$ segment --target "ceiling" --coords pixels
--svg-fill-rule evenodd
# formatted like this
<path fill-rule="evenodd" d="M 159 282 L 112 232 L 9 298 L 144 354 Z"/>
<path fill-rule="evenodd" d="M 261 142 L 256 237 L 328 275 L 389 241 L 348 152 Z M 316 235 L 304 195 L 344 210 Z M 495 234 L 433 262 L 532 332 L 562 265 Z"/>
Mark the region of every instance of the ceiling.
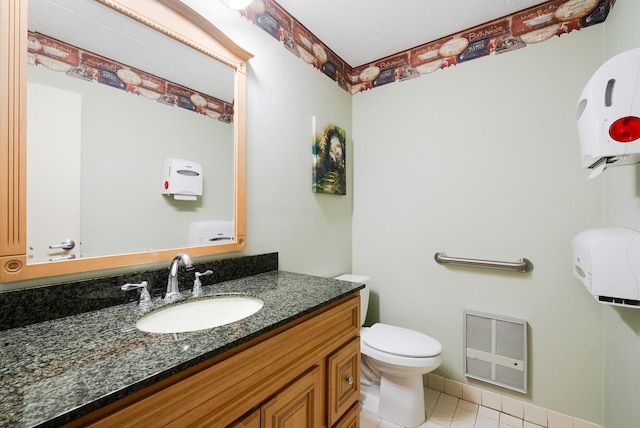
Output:
<path fill-rule="evenodd" d="M 549 1 L 545 0 L 373 0 L 276 0 L 283 8 L 351 67 L 357 67 L 441 38 Z"/>
<path fill-rule="evenodd" d="M 234 102 L 234 73 L 233 69 L 183 44 L 96 1 L 78 0 L 28 0 L 28 31 L 37 32 L 129 66 L 139 69 L 175 83 L 186 86 L 194 90 L 228 102 Z M 203 68 L 209 71 L 202 74 Z"/>

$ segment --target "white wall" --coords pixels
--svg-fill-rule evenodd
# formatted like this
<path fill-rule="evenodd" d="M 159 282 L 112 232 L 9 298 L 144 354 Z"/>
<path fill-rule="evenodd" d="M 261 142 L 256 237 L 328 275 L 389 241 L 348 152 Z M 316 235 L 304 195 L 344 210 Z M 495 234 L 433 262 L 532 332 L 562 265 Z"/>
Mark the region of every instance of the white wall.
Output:
<path fill-rule="evenodd" d="M 605 397 L 605 427 L 610 428 L 624 428 L 638 425 L 640 418 L 640 407 L 637 402 L 640 395 L 640 310 L 605 306 L 604 310 L 604 350 L 605 360 L 604 371 L 605 381 L 604 385 Z M 640 231 L 640 166 L 632 166 L 620 168 L 611 168 L 602 175 L 606 190 L 605 209 L 605 224 L 610 227 L 629 227 Z M 631 1 L 617 1 L 605 24 L 606 59 L 626 50 L 640 47 L 640 28 L 637 21 L 640 14 L 640 3 Z"/>
<path fill-rule="evenodd" d="M 587 172 L 580 169 L 575 108 L 579 94 L 602 58 L 603 26 L 597 26 L 510 53 L 479 59 L 412 80 L 379 88 L 353 97 L 354 161 L 353 272 L 370 276 L 375 297 L 371 321 L 378 320 L 419 330 L 436 338 L 443 344 L 443 363 L 437 373 L 464 382 L 462 363 L 462 310 L 468 309 L 524 319 L 530 324 L 530 360 L 529 393 L 525 396 L 473 380 L 469 383 L 596 423 L 602 422 L 602 309 L 572 275 L 570 239 L 582 229 L 602 226 L 603 183 L 586 180 Z M 446 251 L 450 256 L 512 261 L 525 256 L 535 264 L 530 275 L 436 265 L 432 257 L 437 251 Z"/>

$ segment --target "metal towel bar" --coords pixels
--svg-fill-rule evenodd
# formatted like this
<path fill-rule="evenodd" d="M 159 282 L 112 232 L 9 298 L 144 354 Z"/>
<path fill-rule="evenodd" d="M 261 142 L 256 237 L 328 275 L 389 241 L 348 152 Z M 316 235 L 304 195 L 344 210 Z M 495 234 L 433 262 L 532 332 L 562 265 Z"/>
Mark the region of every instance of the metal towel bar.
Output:
<path fill-rule="evenodd" d="M 509 262 L 473 259 L 450 257 L 444 252 L 437 252 L 434 257 L 435 261 L 440 264 L 450 263 L 482 267 L 492 268 L 513 270 L 521 272 L 530 272 L 533 268 L 533 264 L 530 260 L 523 258 L 516 262 Z"/>

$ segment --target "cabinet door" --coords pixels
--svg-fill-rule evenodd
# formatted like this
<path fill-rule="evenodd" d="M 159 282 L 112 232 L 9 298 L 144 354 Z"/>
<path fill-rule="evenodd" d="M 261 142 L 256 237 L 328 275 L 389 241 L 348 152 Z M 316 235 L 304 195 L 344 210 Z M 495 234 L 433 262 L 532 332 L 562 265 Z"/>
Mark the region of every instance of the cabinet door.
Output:
<path fill-rule="evenodd" d="M 292 384 L 261 407 L 262 421 L 261 428 L 305 428 L 320 427 L 322 423 L 322 395 L 324 391 L 322 384 L 321 370 L 317 365 Z"/>
<path fill-rule="evenodd" d="M 338 423 L 333 426 L 333 428 L 360 428 L 360 408 L 359 404 L 356 404 L 348 411 Z"/>
<path fill-rule="evenodd" d="M 333 426 L 348 409 L 359 400 L 360 396 L 360 338 L 356 337 L 335 353 L 328 358 L 328 380 L 327 384 L 328 392 L 328 416 L 329 426 Z"/>

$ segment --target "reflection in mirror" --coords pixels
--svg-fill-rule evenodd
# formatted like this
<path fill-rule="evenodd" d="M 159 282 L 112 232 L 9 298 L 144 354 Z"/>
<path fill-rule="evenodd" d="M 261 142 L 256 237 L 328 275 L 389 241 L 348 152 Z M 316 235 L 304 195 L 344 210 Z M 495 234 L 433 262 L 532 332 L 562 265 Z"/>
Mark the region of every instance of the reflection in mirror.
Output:
<path fill-rule="evenodd" d="M 5 0 L 0 15 L 0 45 L 8 47 L 0 52 L 0 70 L 5 78 L 0 86 L 0 121 L 6 132 L 0 142 L 0 186 L 9 190 L 0 196 L 0 227 L 8 232 L 0 238 L 0 283 L 146 263 L 169 261 L 179 251 L 188 251 L 193 257 L 243 250 L 245 237 L 245 133 L 246 61 L 252 57 L 199 15 L 179 1 L 166 0 Z M 176 178 L 201 178 L 199 186 L 186 185 Z M 163 176 L 163 165 L 172 165 L 172 175 Z"/>
<path fill-rule="evenodd" d="M 191 223 L 215 220 L 232 223 L 234 196 L 234 150 L 233 127 L 229 122 L 233 113 L 233 69 L 96 1 L 76 0 L 29 0 L 29 13 L 27 116 L 27 233 L 28 263 L 191 246 L 189 234 Z M 200 194 L 187 200 L 161 195 L 166 181 L 161 175 L 165 159 L 179 159 L 199 164 Z M 219 234 L 233 240 L 233 232 L 212 230 L 209 237 L 198 236 L 197 243 L 220 243 Z M 75 241 L 73 249 L 59 244 L 68 239 Z"/>

